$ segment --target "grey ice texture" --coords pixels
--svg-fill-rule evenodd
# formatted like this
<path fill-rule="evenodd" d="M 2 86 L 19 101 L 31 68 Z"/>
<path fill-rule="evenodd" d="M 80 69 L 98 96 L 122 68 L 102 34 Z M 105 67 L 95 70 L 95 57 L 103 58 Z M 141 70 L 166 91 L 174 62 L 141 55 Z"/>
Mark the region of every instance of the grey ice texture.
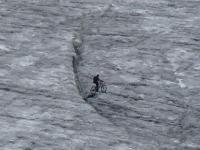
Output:
<path fill-rule="evenodd" d="M 200 21 L 200 0 L 195 0 L 0 0 L 0 150 L 200 150 L 200 145 Z M 92 77 L 98 73 L 108 86 L 107 94 L 99 93 L 93 98 L 85 100 L 81 97 L 87 93 L 92 85 Z M 82 44 L 76 75 L 74 73 L 73 59 L 76 55 L 72 43 L 74 32 L 81 36 Z M 77 88 L 77 83 L 80 83 L 81 90 L 81 94 Z M 78 76 L 80 82 L 75 82 Z"/>

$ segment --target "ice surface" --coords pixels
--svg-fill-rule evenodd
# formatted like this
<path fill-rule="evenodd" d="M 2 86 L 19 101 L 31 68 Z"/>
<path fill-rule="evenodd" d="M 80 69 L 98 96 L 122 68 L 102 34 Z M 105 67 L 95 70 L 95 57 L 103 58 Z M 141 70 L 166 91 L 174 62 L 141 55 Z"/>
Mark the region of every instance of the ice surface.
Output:
<path fill-rule="evenodd" d="M 1 18 L 0 25 L 0 127 L 0 150 L 31 150 L 35 149 L 40 150 L 78 150 L 85 149 L 89 150 L 100 149 L 114 149 L 122 146 L 127 147 L 128 138 L 125 133 L 106 119 L 99 115 L 90 105 L 86 104 L 78 92 L 75 81 L 75 76 L 73 71 L 72 58 L 75 54 L 72 45 L 72 38 L 74 33 L 80 27 L 80 19 L 76 19 L 82 15 L 83 8 L 78 4 L 68 1 L 21 1 L 5 1 L 1 0 L 0 11 Z"/>
<path fill-rule="evenodd" d="M 24 0 L 0 0 L 0 136 L 0 150 L 7 150 L 196 150 L 200 149 L 200 110 L 199 95 L 200 83 L 199 79 L 200 71 L 200 55 L 199 51 L 200 43 L 200 2 L 196 0 L 179 0 L 175 1 L 169 0 L 84 0 L 36 0 L 32 1 Z M 82 36 L 82 46 L 80 60 L 77 67 L 78 71 L 78 76 L 83 92 L 87 93 L 91 87 L 93 75 L 99 73 L 101 78 L 106 81 L 108 88 L 108 94 L 99 94 L 94 98 L 90 98 L 84 101 L 77 88 L 73 65 L 73 56 L 76 56 L 72 43 L 73 36 L 77 33 Z"/>
<path fill-rule="evenodd" d="M 88 91 L 92 84 L 91 76 L 100 72 L 100 77 L 108 83 L 108 94 L 100 94 L 95 98 L 90 98 L 88 101 L 100 114 L 118 126 L 125 129 L 129 136 L 130 142 L 135 141 L 130 145 L 136 146 L 136 149 L 146 149 L 150 150 L 161 149 L 188 149 L 200 149 L 200 125 L 196 120 L 200 120 L 199 105 L 199 87 L 200 83 L 198 79 L 200 73 L 198 68 L 200 59 L 199 46 L 200 35 L 199 28 L 200 14 L 199 1 L 171 1 L 167 0 L 157 1 L 140 1 L 136 0 L 130 1 L 115 1 L 113 7 L 102 16 L 97 16 L 88 15 L 86 25 L 88 30 L 85 31 L 85 48 L 82 55 L 82 60 L 79 67 L 79 71 L 83 87 Z M 94 29 L 98 29 L 99 33 L 92 33 Z M 131 7 L 133 11 L 126 11 Z"/>

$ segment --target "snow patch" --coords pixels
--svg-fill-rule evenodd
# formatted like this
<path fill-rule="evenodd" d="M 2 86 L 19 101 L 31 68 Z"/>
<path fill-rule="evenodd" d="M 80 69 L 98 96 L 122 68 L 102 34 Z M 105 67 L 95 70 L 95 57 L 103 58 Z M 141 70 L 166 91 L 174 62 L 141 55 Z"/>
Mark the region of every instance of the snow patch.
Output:
<path fill-rule="evenodd" d="M 4 45 L 0 45 L 0 51 L 4 51 L 9 52 L 11 50 L 8 48 Z"/>
<path fill-rule="evenodd" d="M 26 56 L 14 59 L 11 65 L 12 68 L 21 67 L 26 67 L 34 64 L 34 63 L 39 59 L 30 55 L 28 56 Z"/>
<path fill-rule="evenodd" d="M 196 70 L 200 70 L 200 64 L 198 64 L 194 66 L 195 71 Z"/>
<path fill-rule="evenodd" d="M 0 76 L 2 76 L 2 77 L 6 75 L 7 75 L 8 71 L 3 69 L 0 69 Z"/>
<path fill-rule="evenodd" d="M 137 78 L 132 75 L 126 74 L 128 75 L 120 75 L 121 78 L 126 82 L 131 83 L 137 81 Z"/>
<path fill-rule="evenodd" d="M 128 146 L 126 146 L 128 145 L 123 143 L 121 144 L 116 146 L 115 149 L 116 150 L 136 150 L 132 148 L 131 148 Z"/>
<path fill-rule="evenodd" d="M 185 88 L 186 86 L 183 82 L 182 80 L 184 79 L 177 79 L 179 83 L 178 83 L 181 88 Z"/>

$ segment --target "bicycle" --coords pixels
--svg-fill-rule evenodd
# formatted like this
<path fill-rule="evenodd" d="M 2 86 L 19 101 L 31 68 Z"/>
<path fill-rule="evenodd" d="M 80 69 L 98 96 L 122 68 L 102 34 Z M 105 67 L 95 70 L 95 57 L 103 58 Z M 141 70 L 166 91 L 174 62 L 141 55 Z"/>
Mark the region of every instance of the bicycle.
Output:
<path fill-rule="evenodd" d="M 106 93 L 107 91 L 107 87 L 106 83 L 102 80 L 99 80 L 99 88 L 101 92 L 102 93 Z M 96 85 L 93 85 L 90 90 L 89 96 L 90 95 L 95 95 L 96 93 Z"/>

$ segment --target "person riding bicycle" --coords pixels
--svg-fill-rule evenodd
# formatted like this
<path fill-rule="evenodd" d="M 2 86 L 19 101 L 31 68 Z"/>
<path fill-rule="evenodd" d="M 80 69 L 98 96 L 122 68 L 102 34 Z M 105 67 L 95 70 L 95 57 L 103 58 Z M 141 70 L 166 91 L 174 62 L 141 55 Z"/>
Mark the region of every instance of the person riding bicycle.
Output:
<path fill-rule="evenodd" d="M 97 75 L 93 77 L 93 83 L 96 84 L 96 92 L 98 92 L 99 88 L 99 83 L 100 79 L 99 78 L 99 74 L 97 74 Z"/>

